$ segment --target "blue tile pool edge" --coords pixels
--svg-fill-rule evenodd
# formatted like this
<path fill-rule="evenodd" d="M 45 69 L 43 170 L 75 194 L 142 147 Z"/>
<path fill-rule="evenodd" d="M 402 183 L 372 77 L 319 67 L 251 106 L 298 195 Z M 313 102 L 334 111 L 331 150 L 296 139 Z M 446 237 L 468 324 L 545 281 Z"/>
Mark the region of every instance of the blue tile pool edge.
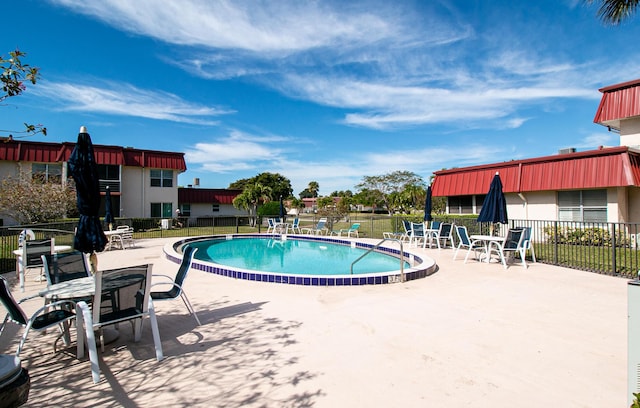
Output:
<path fill-rule="evenodd" d="M 232 278 L 263 282 L 289 284 L 305 286 L 354 286 L 398 283 L 403 281 L 402 275 L 399 271 L 395 271 L 371 274 L 318 276 L 314 275 L 297 275 L 235 269 L 227 266 L 214 264 L 195 259 L 192 262 L 192 268 L 204 272 Z M 223 235 L 202 236 L 180 239 L 164 247 L 165 258 L 179 265 L 182 261 L 181 254 L 177 250 L 180 246 L 196 241 L 215 239 L 267 238 L 274 239 L 282 239 L 281 235 L 265 234 L 227 234 Z M 436 271 L 437 266 L 431 258 L 425 257 L 432 262 L 427 262 L 423 257 L 404 249 L 406 261 L 412 256 L 418 266 L 409 268 L 404 271 L 404 282 L 427 277 Z M 320 236 L 292 235 L 287 235 L 285 239 L 319 241 L 342 245 L 351 246 L 354 241 Z M 400 257 L 400 249 L 386 247 L 379 247 L 377 251 L 388 253 Z M 376 245 L 356 241 L 355 246 L 364 249 L 370 249 Z"/>

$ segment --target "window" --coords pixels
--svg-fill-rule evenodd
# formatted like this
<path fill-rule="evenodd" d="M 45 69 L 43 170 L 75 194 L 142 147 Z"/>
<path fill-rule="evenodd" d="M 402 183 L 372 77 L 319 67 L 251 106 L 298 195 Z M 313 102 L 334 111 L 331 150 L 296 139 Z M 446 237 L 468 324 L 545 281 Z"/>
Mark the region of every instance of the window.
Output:
<path fill-rule="evenodd" d="M 450 214 L 473 214 L 473 196 L 451 196 L 453 197 L 448 197 L 449 209 Z"/>
<path fill-rule="evenodd" d="M 120 181 L 120 169 L 119 165 L 97 165 L 99 177 L 100 180 L 105 180 Z"/>
<path fill-rule="evenodd" d="M 151 217 L 162 218 L 173 218 L 172 207 L 172 203 L 151 203 Z"/>
<path fill-rule="evenodd" d="M 33 163 L 32 166 L 32 180 L 39 180 L 43 182 L 57 183 L 61 183 L 62 179 L 62 164 L 42 163 Z"/>
<path fill-rule="evenodd" d="M 561 221 L 600 222 L 607 222 L 607 194 L 606 190 L 583 190 L 581 191 L 562 191 L 558 192 L 558 219 Z"/>
<path fill-rule="evenodd" d="M 150 171 L 151 187 L 173 187 L 173 170 L 160 170 L 156 169 Z"/>
<path fill-rule="evenodd" d="M 212 205 L 212 212 L 219 212 L 220 210 L 220 205 L 215 203 L 213 204 Z"/>
<path fill-rule="evenodd" d="M 191 205 L 189 204 L 182 204 L 181 207 L 181 215 L 186 217 L 190 217 L 191 215 Z"/>

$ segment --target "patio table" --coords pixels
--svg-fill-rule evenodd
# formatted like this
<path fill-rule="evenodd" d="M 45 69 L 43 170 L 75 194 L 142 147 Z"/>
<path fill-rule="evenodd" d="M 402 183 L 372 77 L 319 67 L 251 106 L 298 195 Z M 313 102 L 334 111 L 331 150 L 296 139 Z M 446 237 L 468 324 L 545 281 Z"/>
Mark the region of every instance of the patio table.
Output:
<path fill-rule="evenodd" d="M 486 235 L 470 235 L 469 237 L 471 241 L 479 241 L 483 242 L 485 255 L 484 258 L 485 258 L 484 262 L 490 263 L 490 249 L 493 244 L 503 244 L 505 237 L 500 236 Z"/>

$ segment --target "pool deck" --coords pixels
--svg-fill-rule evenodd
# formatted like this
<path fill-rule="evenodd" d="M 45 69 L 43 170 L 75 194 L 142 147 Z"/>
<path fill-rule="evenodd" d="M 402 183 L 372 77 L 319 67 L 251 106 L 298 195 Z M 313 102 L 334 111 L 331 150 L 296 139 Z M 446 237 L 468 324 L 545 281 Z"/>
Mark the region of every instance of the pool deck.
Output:
<path fill-rule="evenodd" d="M 418 249 L 438 262 L 439 270 L 429 277 L 404 283 L 350 287 L 310 287 L 239 280 L 191 270 L 184 287 L 203 324 L 197 327 L 181 301 L 155 302 L 165 359 L 157 363 L 149 323 L 145 324 L 141 341 L 134 344 L 130 324 L 120 324 L 121 337 L 101 354 L 101 383 L 92 384 L 89 361 L 74 359 L 75 348 L 53 354 L 52 335 L 31 334 L 21 356 L 32 378 L 28 407 L 63 406 L 136 407 L 494 407 L 627 407 L 627 280 L 536 263 L 526 269 L 516 263 L 505 269 L 498 263 L 463 262 L 464 255 L 454 262 L 452 249 Z M 153 262 L 154 273 L 174 274 L 178 266 L 163 257 L 162 248 L 168 239 L 137 240 L 137 248 L 109 251 L 98 255 L 100 269 Z M 10 323 L 0 339 L 1 353 L 14 353 L 21 331 Z M 27 274 L 25 294 L 19 292 L 14 273 L 5 274 L 11 281 L 17 299 L 39 291 L 45 284 L 33 281 L 34 271 Z M 22 304 L 27 311 L 33 311 L 43 303 L 38 298 Z"/>

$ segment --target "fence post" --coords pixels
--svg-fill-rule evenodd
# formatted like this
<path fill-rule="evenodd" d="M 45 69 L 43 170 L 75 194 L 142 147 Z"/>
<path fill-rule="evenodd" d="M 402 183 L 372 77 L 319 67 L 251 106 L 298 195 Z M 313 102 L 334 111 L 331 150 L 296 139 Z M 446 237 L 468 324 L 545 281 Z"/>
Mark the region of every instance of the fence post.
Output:
<path fill-rule="evenodd" d="M 615 223 L 612 223 L 612 235 L 611 239 L 612 251 L 612 264 L 613 274 L 615 275 L 617 271 L 617 264 L 616 237 L 616 227 Z"/>
<path fill-rule="evenodd" d="M 554 264 L 558 266 L 558 221 L 554 221 Z"/>

